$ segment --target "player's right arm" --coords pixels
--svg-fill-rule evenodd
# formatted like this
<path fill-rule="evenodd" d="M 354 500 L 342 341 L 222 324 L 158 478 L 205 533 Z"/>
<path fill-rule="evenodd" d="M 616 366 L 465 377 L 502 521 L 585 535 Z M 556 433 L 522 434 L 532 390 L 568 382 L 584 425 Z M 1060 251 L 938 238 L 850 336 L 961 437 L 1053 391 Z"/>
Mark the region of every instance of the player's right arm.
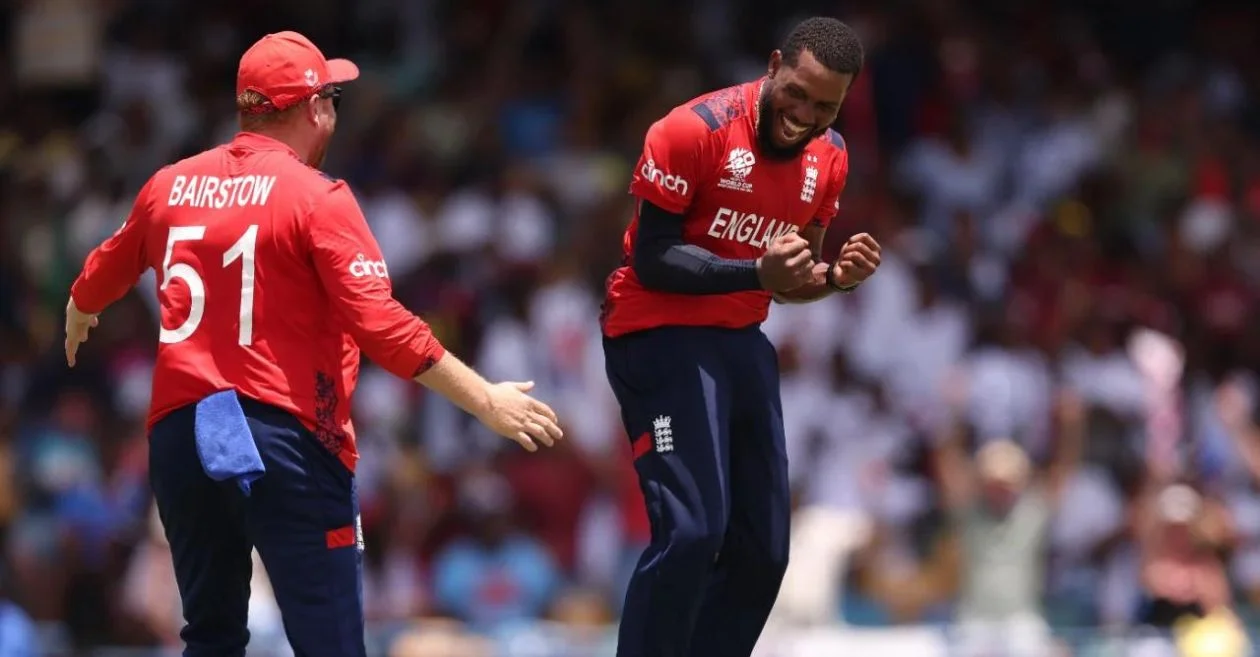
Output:
<path fill-rule="evenodd" d="M 98 324 L 97 315 L 124 295 L 133 287 L 148 265 L 145 258 L 145 238 L 152 209 L 151 191 L 154 183 L 151 177 L 137 195 L 132 208 L 121 227 L 111 236 L 89 254 L 82 270 L 72 286 L 66 309 L 66 326 L 65 351 L 68 365 L 72 367 L 76 364 L 78 346 L 87 340 L 89 331 Z"/>
<path fill-rule="evenodd" d="M 140 190 L 126 219 L 116 232 L 88 255 L 82 271 L 71 288 L 71 300 L 81 311 L 91 314 L 99 313 L 119 299 L 131 289 L 148 266 L 145 256 L 145 237 L 148 230 L 153 203 L 151 192 L 154 183 L 151 178 Z"/>
<path fill-rule="evenodd" d="M 536 450 L 535 440 L 549 446 L 562 436 L 553 411 L 546 405 L 525 394 L 534 384 L 513 382 L 491 384 L 443 347 L 424 321 L 404 308 L 394 297 L 386 268 L 371 266 L 384 258 L 355 199 L 344 183 L 337 183 L 324 201 L 308 219 L 309 248 L 320 279 L 342 324 L 368 356 L 392 373 L 403 378 L 411 378 L 437 392 L 499 433 L 531 451 Z"/>
<path fill-rule="evenodd" d="M 697 295 L 722 294 L 752 290 L 787 288 L 783 269 L 800 270 L 800 261 L 809 261 L 808 242 L 793 233 L 782 237 L 767 251 L 768 258 L 748 259 L 723 258 L 702 247 L 685 242 L 683 226 L 684 217 L 705 177 L 705 171 L 712 170 L 716 147 L 710 130 L 698 116 L 686 110 L 678 110 L 653 124 L 647 133 L 643 151 L 633 174 L 630 191 L 638 200 L 638 226 L 632 261 L 635 274 L 644 287 L 662 292 Z M 803 282 L 792 278 L 793 288 Z"/>

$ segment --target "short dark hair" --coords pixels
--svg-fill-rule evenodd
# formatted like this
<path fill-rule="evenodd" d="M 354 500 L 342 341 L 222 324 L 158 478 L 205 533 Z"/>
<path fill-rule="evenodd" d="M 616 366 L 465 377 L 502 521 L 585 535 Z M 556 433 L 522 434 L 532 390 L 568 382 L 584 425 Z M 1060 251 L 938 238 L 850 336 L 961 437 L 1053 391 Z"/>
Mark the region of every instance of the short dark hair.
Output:
<path fill-rule="evenodd" d="M 796 66 L 803 51 L 809 51 L 822 64 L 828 69 L 841 74 L 858 75 L 863 65 L 864 55 L 861 43 L 855 31 L 850 27 L 837 19 L 826 17 L 813 17 L 800 22 L 788 36 L 781 48 L 784 62 L 790 66 Z"/>

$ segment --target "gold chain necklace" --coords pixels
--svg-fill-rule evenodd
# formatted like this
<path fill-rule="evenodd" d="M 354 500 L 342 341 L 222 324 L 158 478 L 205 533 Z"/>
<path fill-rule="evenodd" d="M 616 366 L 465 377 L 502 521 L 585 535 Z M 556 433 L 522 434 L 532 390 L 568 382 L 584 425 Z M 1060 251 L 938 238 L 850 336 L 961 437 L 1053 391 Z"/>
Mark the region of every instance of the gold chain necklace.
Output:
<path fill-rule="evenodd" d="M 764 92 L 764 88 L 767 80 L 763 78 L 759 85 L 758 91 L 755 104 L 754 115 L 754 129 L 759 131 L 759 125 L 761 117 L 761 109 Z"/>

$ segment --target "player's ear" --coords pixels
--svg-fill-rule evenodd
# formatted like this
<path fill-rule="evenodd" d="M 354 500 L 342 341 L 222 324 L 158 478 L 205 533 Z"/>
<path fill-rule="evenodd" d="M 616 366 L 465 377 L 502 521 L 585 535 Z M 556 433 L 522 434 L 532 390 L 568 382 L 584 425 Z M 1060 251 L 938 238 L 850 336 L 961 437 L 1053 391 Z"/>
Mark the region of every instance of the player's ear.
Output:
<path fill-rule="evenodd" d="M 320 97 L 317 95 L 313 95 L 307 99 L 306 112 L 307 120 L 314 125 L 318 126 L 321 120 L 320 113 Z"/>
<path fill-rule="evenodd" d="M 783 62 L 783 55 L 781 50 L 776 49 L 771 52 L 767 72 L 767 76 L 773 79 L 781 67 Z"/>

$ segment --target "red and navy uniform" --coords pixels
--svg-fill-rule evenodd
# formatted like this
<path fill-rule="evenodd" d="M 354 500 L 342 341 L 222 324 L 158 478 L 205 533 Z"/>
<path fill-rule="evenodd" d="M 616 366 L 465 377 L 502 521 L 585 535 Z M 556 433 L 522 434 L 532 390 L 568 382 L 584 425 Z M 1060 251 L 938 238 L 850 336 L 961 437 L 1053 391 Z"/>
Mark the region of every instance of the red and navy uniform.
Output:
<path fill-rule="evenodd" d="M 337 644 L 336 654 L 354 654 L 362 639 L 357 533 L 358 515 L 353 473 L 358 458 L 350 412 L 362 350 L 385 368 L 407 379 L 419 374 L 445 353 L 427 325 L 393 299 L 387 266 L 348 186 L 305 165 L 289 147 L 259 134 L 241 133 L 231 142 L 162 169 L 144 185 L 123 227 L 90 255 L 71 293 L 78 308 L 96 313 L 126 293 L 147 267 L 157 271 L 161 324 L 149 418 L 151 479 L 184 594 L 189 651 L 232 653 L 243 640 L 252 547 L 257 547 L 265 562 L 296 647 L 319 640 L 321 650 Z M 267 471 L 246 500 L 205 478 L 193 440 L 194 404 L 220 389 L 237 391 Z"/>
<path fill-rule="evenodd" d="M 759 288 L 752 263 L 777 236 L 816 223 L 826 227 L 835 217 L 847 170 L 847 155 L 840 135 L 830 131 L 810 142 L 799 156 L 786 161 L 763 157 L 755 136 L 756 109 L 761 80 L 708 94 L 676 108 L 650 128 L 629 190 L 638 199 L 636 215 L 624 238 L 625 264 L 609 276 L 602 321 L 607 376 L 618 399 L 651 522 L 652 541 L 641 557 L 627 593 L 618 646 L 618 657 L 701 657 L 750 655 L 773 605 L 787 561 L 790 505 L 777 354 L 759 327 L 770 307 L 771 293 Z M 668 248 L 647 254 L 649 234 L 659 250 L 659 236 L 673 230 Z M 720 270 L 726 280 L 708 285 L 696 272 Z M 691 282 L 670 283 L 677 274 Z"/>
<path fill-rule="evenodd" d="M 185 657 L 245 655 L 253 549 L 263 559 L 295 657 L 365 657 L 361 537 L 354 471 L 358 457 L 350 410 L 362 352 L 392 373 L 411 379 L 438 361 L 445 352 L 426 324 L 393 299 L 388 267 L 348 186 L 307 165 L 291 147 L 259 133 L 241 132 L 232 141 L 161 169 L 145 184 L 122 228 L 90 255 L 71 292 L 75 305 L 84 312 L 98 313 L 127 292 L 147 268 L 156 269 L 161 319 L 149 419 L 150 481 L 171 552 L 183 608 Z M 261 38 L 241 59 L 236 94 L 253 91 L 266 98 L 265 110 L 278 111 L 307 101 L 335 108 L 327 94 L 359 74 L 348 60 L 328 60 L 302 35 L 286 31 Z M 256 449 L 265 473 L 245 493 L 232 482 L 213 479 L 204 467 L 207 447 L 198 441 L 208 428 L 233 436 L 236 457 Z M 234 398 L 233 412 L 202 412 L 203 402 Z"/>
<path fill-rule="evenodd" d="M 70 293 L 80 311 L 95 314 L 124 295 L 149 267 L 158 273 L 161 331 L 153 379 L 149 428 L 175 409 L 197 402 L 215 391 L 233 389 L 246 397 L 281 408 L 297 417 L 351 471 L 358 460 L 349 404 L 357 382 L 361 349 L 383 368 L 408 379 L 418 375 L 445 353 L 426 323 L 395 301 L 383 256 L 349 187 L 306 166 L 289 147 L 261 134 L 240 133 L 231 142 L 162 169 L 143 186 L 122 228 L 89 255 Z"/>
<path fill-rule="evenodd" d="M 755 110 L 760 80 L 714 92 L 677 107 L 649 128 L 643 150 L 633 173 L 629 193 L 668 212 L 682 216 L 683 240 L 726 259 L 754 259 L 762 255 L 775 236 L 798 230 L 813 222 L 828 226 L 836 214 L 849 166 L 843 139 L 833 130 L 809 143 L 800 157 L 785 162 L 761 158 L 755 142 Z M 603 320 L 604 334 L 611 337 L 660 326 L 710 326 L 736 328 L 759 324 L 766 319 L 771 302 L 770 291 L 754 290 L 715 295 L 680 295 L 645 289 L 631 264 L 636 246 L 639 207 L 623 238 L 624 264 L 608 278 Z"/>

